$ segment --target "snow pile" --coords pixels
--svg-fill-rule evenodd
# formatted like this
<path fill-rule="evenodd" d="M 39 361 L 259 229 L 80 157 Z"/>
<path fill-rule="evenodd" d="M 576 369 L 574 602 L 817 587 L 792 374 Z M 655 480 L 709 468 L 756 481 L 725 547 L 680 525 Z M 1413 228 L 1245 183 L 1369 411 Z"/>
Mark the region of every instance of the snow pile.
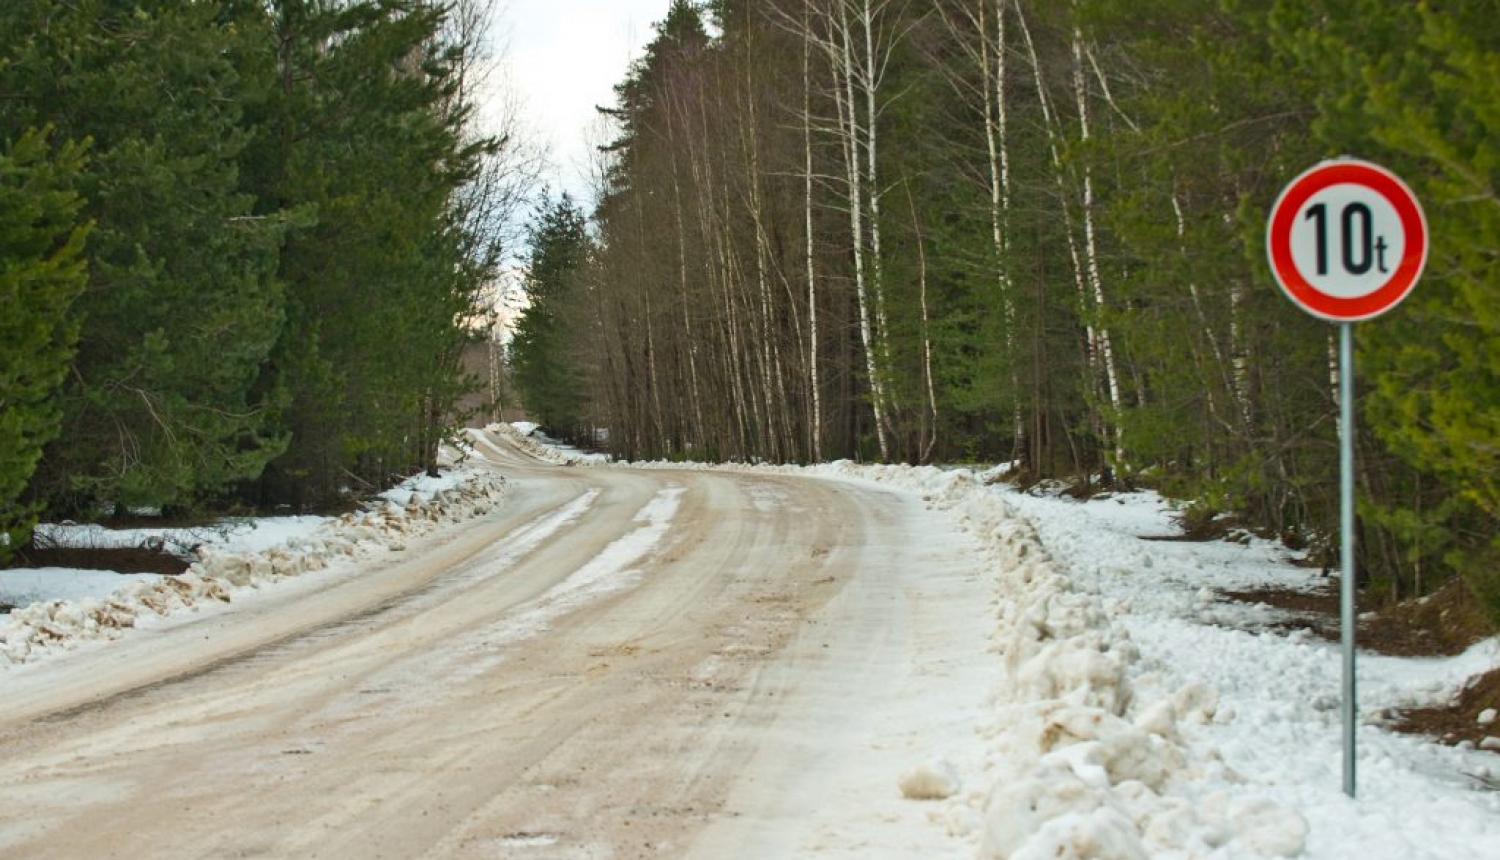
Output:
<path fill-rule="evenodd" d="M 940 800 L 952 797 L 958 793 L 961 787 L 959 776 L 951 762 L 939 759 L 920 764 L 903 773 L 898 781 L 898 785 L 904 797 L 916 800 Z"/>
<path fill-rule="evenodd" d="M 481 445 L 503 454 L 504 452 L 484 437 L 484 432 L 504 436 L 513 445 L 539 460 L 557 465 L 571 466 L 580 465 L 604 465 L 612 462 L 610 455 L 585 452 L 552 439 L 539 431 L 539 425 L 527 422 L 489 424 L 483 431 L 468 430 L 469 440 L 475 444 Z M 701 464 L 695 464 L 699 468 L 710 468 Z"/>
<path fill-rule="evenodd" d="M 0 570 L 0 603 L 14 608 L 51 600 L 79 602 L 91 598 L 107 597 L 127 583 L 138 580 L 152 582 L 160 578 L 160 574 L 144 573 L 121 573 L 112 571 L 51 567 L 38 568 L 17 568 Z"/>
<path fill-rule="evenodd" d="M 145 618 L 195 610 L 202 605 L 229 602 L 235 589 L 254 588 L 379 551 L 404 551 L 407 541 L 447 524 L 485 514 L 503 491 L 503 479 L 491 472 L 462 468 L 438 478 L 414 478 L 377 498 L 366 510 L 333 518 L 298 518 L 300 526 L 281 542 L 257 549 L 264 540 L 247 539 L 228 528 L 193 549 L 195 560 L 182 575 L 120 578 L 125 584 L 109 595 L 39 601 L 11 611 L 0 629 L 0 668 L 33 661 L 55 650 L 73 648 L 79 641 L 118 638 L 125 629 L 136 627 Z M 57 578 L 67 578 L 72 571 L 52 571 Z M 271 534 L 281 534 L 275 527 L 265 530 Z"/>

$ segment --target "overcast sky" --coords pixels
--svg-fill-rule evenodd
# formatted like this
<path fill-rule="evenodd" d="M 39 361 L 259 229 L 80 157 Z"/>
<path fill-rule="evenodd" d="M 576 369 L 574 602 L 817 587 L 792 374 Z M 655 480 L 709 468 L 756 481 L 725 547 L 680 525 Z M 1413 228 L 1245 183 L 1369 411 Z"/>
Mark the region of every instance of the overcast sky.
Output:
<path fill-rule="evenodd" d="M 552 168 L 547 182 L 555 189 L 564 188 L 585 203 L 589 202 L 588 174 L 590 146 L 601 142 L 595 105 L 613 106 L 613 86 L 623 79 L 631 60 L 637 57 L 653 35 L 653 24 L 665 18 L 671 0 L 499 0 L 494 32 L 503 70 L 499 77 L 518 100 L 521 119 L 545 146 Z"/>

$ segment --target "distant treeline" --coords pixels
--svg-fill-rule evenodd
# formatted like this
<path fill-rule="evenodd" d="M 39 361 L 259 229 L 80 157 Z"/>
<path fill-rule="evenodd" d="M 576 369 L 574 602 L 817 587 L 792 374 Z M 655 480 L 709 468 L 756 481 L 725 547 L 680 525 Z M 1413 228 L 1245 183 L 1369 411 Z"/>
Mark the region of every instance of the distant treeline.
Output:
<path fill-rule="evenodd" d="M 595 237 L 571 201 L 554 202 L 534 224 L 533 301 L 516 344 L 517 381 L 533 411 L 558 433 L 608 428 L 607 445 L 625 457 L 806 461 L 846 457 L 909 461 L 1018 460 L 1028 474 L 1149 483 L 1196 502 L 1195 517 L 1233 512 L 1292 541 L 1328 548 L 1337 531 L 1336 329 L 1300 312 L 1274 287 L 1263 251 L 1267 210 L 1287 181 L 1322 159 L 1349 153 L 1400 172 L 1425 204 L 1433 238 L 1427 274 L 1412 298 L 1388 317 L 1358 326 L 1361 572 L 1384 595 L 1422 594 L 1459 573 L 1500 619 L 1500 17 L 1489 0 L 1425 3 L 1384 0 L 1073 0 L 720 0 L 699 5 L 677 0 L 619 92 Z"/>
<path fill-rule="evenodd" d="M 413 0 L 23 0 L 0 4 L 0 526 L 6 536 L 0 558 L 25 541 L 36 516 L 95 518 L 121 507 L 177 510 L 322 505 L 431 464 L 451 405 L 463 390 L 457 362 L 480 288 L 491 280 L 498 250 L 490 227 L 491 173 L 506 144 L 472 133 L 470 79 L 477 57 L 477 7 Z"/>

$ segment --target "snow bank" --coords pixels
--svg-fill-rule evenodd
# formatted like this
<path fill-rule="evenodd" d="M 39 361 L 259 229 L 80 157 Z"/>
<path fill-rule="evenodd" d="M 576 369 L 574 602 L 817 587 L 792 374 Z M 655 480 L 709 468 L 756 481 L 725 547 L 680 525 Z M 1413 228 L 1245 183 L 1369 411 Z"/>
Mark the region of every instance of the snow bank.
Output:
<path fill-rule="evenodd" d="M 181 576 L 127 577 L 107 572 L 118 587 L 106 594 L 68 595 L 35 602 L 11 611 L 0 627 L 0 669 L 73 648 L 81 641 L 113 639 L 148 618 L 195 610 L 205 604 L 231 601 L 235 590 L 259 588 L 276 581 L 380 551 L 400 551 L 412 539 L 442 526 L 486 513 L 503 491 L 503 479 L 491 472 L 459 467 L 438 478 L 417 477 L 380 496 L 363 511 L 332 518 L 299 517 L 252 521 L 216 531 L 194 530 L 195 560 Z M 56 528 L 50 538 L 93 542 L 96 547 L 106 540 L 139 539 L 140 535 L 109 535 L 92 527 Z M 100 574 L 55 570 L 56 579 L 81 579 L 102 591 Z"/>
<path fill-rule="evenodd" d="M 0 602 L 18 607 L 51 600 L 80 601 L 90 598 L 105 598 L 126 584 L 137 581 L 154 582 L 160 578 L 160 574 L 124 574 L 115 572 L 50 567 L 46 568 L 21 568 L 0 570 Z"/>
<path fill-rule="evenodd" d="M 1212 721 L 1179 725 L 1197 760 L 1220 762 L 1227 774 L 1220 790 L 1236 796 L 1257 787 L 1300 811 L 1308 822 L 1305 856 L 1357 860 L 1500 858 L 1500 794 L 1486 788 L 1500 764 L 1491 754 L 1439 744 L 1386 729 L 1387 709 L 1449 702 L 1469 678 L 1500 665 L 1500 643 L 1491 638 L 1452 658 L 1403 658 L 1364 654 L 1359 655 L 1358 800 L 1350 800 L 1341 791 L 1340 657 L 1337 645 L 1300 631 L 1286 634 L 1272 626 L 1283 617 L 1273 609 L 1220 599 L 1220 592 L 1258 586 L 1306 589 L 1325 583 L 1316 571 L 1292 564 L 1291 554 L 1277 543 L 1256 539 L 1208 542 L 1141 540 L 1176 532 L 1171 505 L 1150 493 L 1127 494 L 1087 502 L 1007 491 L 1006 499 L 1030 519 L 1052 557 L 1105 606 L 1118 607 L 1115 623 L 1127 630 L 1141 654 L 1130 672 L 1136 693 L 1162 698 L 1185 677 L 1213 690 L 1218 700 Z"/>
<path fill-rule="evenodd" d="M 511 444 L 540 460 L 558 465 L 572 466 L 579 465 L 604 465 L 614 462 L 609 455 L 585 452 L 552 439 L 539 431 L 539 425 L 528 422 L 518 422 L 511 424 L 503 423 L 489 424 L 483 431 L 469 430 L 469 437 L 472 442 L 499 451 L 497 447 L 484 438 L 484 432 L 505 436 Z M 701 464 L 698 468 L 708 468 Z"/>
<path fill-rule="evenodd" d="M 1041 858 L 1292 857 L 1302 853 L 1309 827 L 1300 812 L 1248 790 L 1224 790 L 1239 780 L 1219 761 L 1197 755 L 1182 740 L 1182 727 L 1216 719 L 1217 691 L 1198 683 L 1186 683 L 1173 690 L 1148 695 L 1131 681 L 1141 652 L 1117 620 L 1125 607 L 1106 605 L 1076 584 L 1069 569 L 1053 560 L 1030 521 L 971 471 L 833 464 L 810 471 L 862 477 L 918 490 L 931 505 L 949 510 L 983 547 L 985 566 L 998 577 L 995 644 L 1005 668 L 1005 680 L 997 693 L 994 722 L 986 729 L 992 751 L 985 769 L 990 786 L 967 793 L 947 820 L 957 833 L 979 824 L 978 856 L 990 860 L 1037 860 Z"/>

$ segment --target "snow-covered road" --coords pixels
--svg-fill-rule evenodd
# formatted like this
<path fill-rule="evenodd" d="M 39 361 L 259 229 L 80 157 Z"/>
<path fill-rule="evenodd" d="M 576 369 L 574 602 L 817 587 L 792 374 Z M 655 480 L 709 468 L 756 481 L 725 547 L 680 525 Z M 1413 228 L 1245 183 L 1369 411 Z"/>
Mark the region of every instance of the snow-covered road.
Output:
<path fill-rule="evenodd" d="M 498 436 L 477 448 L 508 480 L 505 501 L 480 519 L 445 528 L 375 560 L 282 584 L 232 606 L 9 673 L 0 718 L 0 857 L 520 857 L 539 858 L 972 856 L 973 845 L 929 822 L 927 806 L 902 799 L 894 776 L 925 760 L 982 761 L 984 743 L 975 732 L 1002 668 L 989 652 L 992 590 L 967 539 L 910 493 L 770 474 L 563 468 L 534 461 Z"/>
<path fill-rule="evenodd" d="M 1500 659 L 1500 639 L 1491 638 L 1452 658 L 1361 658 L 1360 799 L 1340 792 L 1335 645 L 1276 629 L 1273 609 L 1221 599 L 1223 591 L 1250 587 L 1315 588 L 1321 580 L 1275 543 L 1144 540 L 1175 533 L 1172 504 L 1149 492 L 1078 501 L 1041 489 L 1021 494 L 990 471 L 833 463 L 809 467 L 601 464 L 497 426 L 471 437 L 474 459 L 425 485 L 418 479 L 337 520 L 240 523 L 177 579 L 129 582 L 113 594 L 47 599 L 9 614 L 0 630 L 0 857 L 534 858 L 552 860 L 652 857 L 698 860 L 1156 860 L 1487 860 L 1500 855 L 1500 794 L 1493 791 L 1499 736 L 1465 750 L 1389 731 L 1385 708 L 1441 703 Z M 66 573 L 26 572 L 28 589 L 51 584 Z"/>

